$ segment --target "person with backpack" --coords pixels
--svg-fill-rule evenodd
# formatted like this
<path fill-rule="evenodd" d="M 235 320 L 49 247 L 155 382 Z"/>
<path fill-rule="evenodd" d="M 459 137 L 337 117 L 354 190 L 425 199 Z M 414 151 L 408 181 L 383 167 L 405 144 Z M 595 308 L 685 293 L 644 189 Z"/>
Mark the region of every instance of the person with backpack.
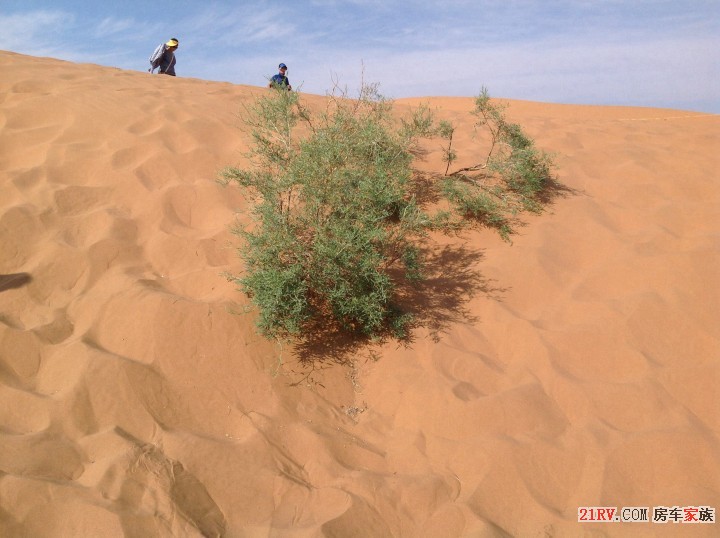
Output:
<path fill-rule="evenodd" d="M 279 67 L 279 73 L 273 76 L 270 80 L 269 87 L 281 88 L 285 88 L 289 91 L 292 90 L 289 79 L 286 75 L 287 67 L 284 63 L 280 63 L 278 67 Z"/>
<path fill-rule="evenodd" d="M 172 76 L 176 76 L 175 69 L 176 59 L 174 54 L 180 44 L 177 38 L 172 38 L 168 41 L 158 46 L 149 59 L 151 67 L 148 71 L 153 73 L 155 69 L 159 69 L 158 73 Z"/>

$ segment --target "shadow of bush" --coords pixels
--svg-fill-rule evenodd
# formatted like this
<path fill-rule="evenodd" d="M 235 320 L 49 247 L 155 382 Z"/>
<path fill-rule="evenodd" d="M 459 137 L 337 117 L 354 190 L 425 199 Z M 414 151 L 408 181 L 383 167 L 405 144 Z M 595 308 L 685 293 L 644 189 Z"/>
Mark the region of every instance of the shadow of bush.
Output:
<path fill-rule="evenodd" d="M 316 369 L 324 365 L 349 365 L 358 360 L 377 359 L 374 349 L 391 340 L 397 341 L 399 346 L 411 346 L 417 338 L 417 333 L 425 329 L 435 342 L 455 323 L 472 323 L 478 321 L 468 304 L 479 294 L 494 300 L 501 300 L 507 289 L 499 286 L 493 281 L 484 277 L 476 267 L 484 255 L 482 251 L 464 244 L 423 248 L 424 261 L 423 268 L 424 278 L 416 283 L 402 278 L 402 270 L 392 271 L 391 275 L 398 284 L 393 306 L 398 312 L 411 315 L 412 319 L 406 337 L 399 340 L 388 332 L 374 339 L 350 333 L 333 324 L 315 321 L 293 345 L 293 356 L 301 365 Z"/>

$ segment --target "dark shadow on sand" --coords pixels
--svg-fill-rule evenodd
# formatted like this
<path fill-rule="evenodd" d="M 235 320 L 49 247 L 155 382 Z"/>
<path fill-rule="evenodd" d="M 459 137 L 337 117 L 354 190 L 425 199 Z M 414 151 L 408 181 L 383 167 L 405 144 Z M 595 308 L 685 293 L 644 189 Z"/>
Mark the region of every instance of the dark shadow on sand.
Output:
<path fill-rule="evenodd" d="M 551 207 L 557 199 L 562 199 L 574 196 L 585 194 L 582 190 L 573 188 L 563 184 L 555 177 L 552 177 L 546 184 L 544 189 L 539 193 L 537 198 L 544 208 Z"/>
<path fill-rule="evenodd" d="M 413 318 L 406 337 L 399 340 L 389 335 L 371 340 L 361 335 L 350 334 L 338 327 L 318 324 L 308 329 L 303 338 L 294 344 L 294 356 L 303 372 L 316 371 L 335 365 L 349 365 L 358 360 L 377 359 L 372 348 L 390 340 L 396 340 L 400 346 L 412 346 L 417 331 L 422 328 L 428 329 L 431 339 L 437 342 L 452 324 L 478 321 L 467 305 L 479 294 L 494 300 L 501 300 L 505 290 L 483 276 L 476 267 L 483 257 L 481 250 L 463 245 L 447 245 L 425 250 L 424 280 L 414 283 L 402 280 L 399 274 L 392 275 L 398 284 L 396 291 L 395 307 L 402 312 L 411 314 Z"/>
<path fill-rule="evenodd" d="M 6 291 L 12 289 L 16 289 L 24 286 L 28 284 L 32 281 L 32 276 L 28 273 L 17 273 L 15 274 L 0 274 L 0 292 Z"/>

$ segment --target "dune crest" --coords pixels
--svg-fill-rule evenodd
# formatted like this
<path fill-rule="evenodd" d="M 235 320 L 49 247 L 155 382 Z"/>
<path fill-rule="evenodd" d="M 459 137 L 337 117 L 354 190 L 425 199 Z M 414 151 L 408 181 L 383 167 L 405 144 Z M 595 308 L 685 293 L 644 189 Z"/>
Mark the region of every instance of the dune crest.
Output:
<path fill-rule="evenodd" d="M 720 232 L 720 116 L 646 108 L 577 106 L 511 101 L 507 116 L 521 124 L 543 149 L 557 154 L 559 180 L 574 193 L 556 200 L 548 212 L 528 218 L 511 246 L 486 229 L 436 240 L 424 320 L 409 346 L 390 342 L 377 349 L 360 349 L 345 368 L 326 361 L 299 362 L 305 352 L 263 340 L 255 332 L 245 298 L 221 275 L 242 270 L 230 227 L 235 218 L 247 218 L 241 193 L 214 182 L 220 167 L 244 163 L 249 141 L 238 114 L 263 88 L 158 76 L 0 52 L 0 431 L 0 536 L 581 536 L 717 535 L 717 524 L 578 523 L 578 506 L 720 506 L 720 376 Z M 472 99 L 434 97 L 396 101 L 398 114 L 422 101 L 458 126 L 458 153 L 472 152 Z M 443 170 L 439 146 L 421 166 Z M 325 97 L 305 96 L 311 106 L 323 106 Z"/>

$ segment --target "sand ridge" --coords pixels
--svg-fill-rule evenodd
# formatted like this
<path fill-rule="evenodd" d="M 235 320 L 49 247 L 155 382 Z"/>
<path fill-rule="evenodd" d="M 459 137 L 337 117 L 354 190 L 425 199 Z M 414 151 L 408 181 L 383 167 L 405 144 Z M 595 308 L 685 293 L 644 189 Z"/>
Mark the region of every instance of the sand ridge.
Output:
<path fill-rule="evenodd" d="M 0 471 L 0 534 L 10 536 L 699 536 L 714 536 L 718 525 L 577 524 L 578 506 L 720 506 L 719 394 L 720 334 L 720 232 L 720 116 L 649 108 L 574 106 L 512 101 L 506 114 L 523 125 L 540 147 L 557 154 L 559 180 L 570 189 L 545 214 L 530 217 L 510 246 L 487 229 L 434 239 L 423 322 L 410 345 L 389 342 L 378 349 L 360 350 L 346 368 L 318 360 L 307 367 L 296 362 L 303 353 L 257 337 L 244 297 L 221 275 L 242 270 L 230 224 L 245 215 L 245 201 L 237 190 L 216 185 L 217 170 L 244 162 L 249 142 L 238 115 L 264 88 L 159 76 L 0 52 Z M 398 99 L 398 114 L 423 101 L 459 126 L 458 152 L 471 151 L 472 98 Z M 441 152 L 436 148 L 422 165 L 441 171 Z M 311 106 L 323 107 L 324 97 L 305 96 Z"/>

